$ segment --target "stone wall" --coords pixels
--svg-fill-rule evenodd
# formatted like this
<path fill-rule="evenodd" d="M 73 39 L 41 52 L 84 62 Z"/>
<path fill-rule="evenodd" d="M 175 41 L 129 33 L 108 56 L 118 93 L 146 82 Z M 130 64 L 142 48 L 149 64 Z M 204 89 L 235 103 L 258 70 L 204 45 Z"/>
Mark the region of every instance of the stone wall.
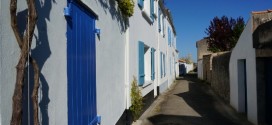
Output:
<path fill-rule="evenodd" d="M 225 101 L 229 102 L 230 98 L 230 90 L 229 73 L 229 64 L 231 52 L 227 52 L 223 53 L 217 53 L 217 54 L 213 56 L 212 61 L 212 71 L 211 86 L 218 95 L 222 97 Z"/>

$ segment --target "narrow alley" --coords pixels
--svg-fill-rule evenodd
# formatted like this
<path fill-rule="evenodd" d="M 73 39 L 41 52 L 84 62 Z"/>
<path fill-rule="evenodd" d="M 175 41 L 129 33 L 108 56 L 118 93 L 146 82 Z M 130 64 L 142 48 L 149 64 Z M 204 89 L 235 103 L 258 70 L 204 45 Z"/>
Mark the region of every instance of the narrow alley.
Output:
<path fill-rule="evenodd" d="M 220 98 L 215 94 L 209 86 L 196 78 L 196 74 L 192 74 L 178 80 L 173 84 L 169 90 L 159 96 L 149 108 L 140 118 L 136 123 L 140 125 L 251 125 L 242 114 L 237 113 L 228 105 Z"/>

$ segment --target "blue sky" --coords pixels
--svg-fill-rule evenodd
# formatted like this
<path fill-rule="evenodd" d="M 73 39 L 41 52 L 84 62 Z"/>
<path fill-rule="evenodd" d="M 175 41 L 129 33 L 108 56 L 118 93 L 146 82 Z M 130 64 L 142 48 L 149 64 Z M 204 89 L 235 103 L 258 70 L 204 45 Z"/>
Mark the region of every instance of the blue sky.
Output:
<path fill-rule="evenodd" d="M 180 52 L 180 57 L 187 56 L 185 55 L 192 54 L 193 59 L 196 63 L 197 50 L 195 45 L 196 41 L 197 41 L 208 35 L 205 34 L 205 30 L 209 25 L 211 20 L 216 16 L 220 17 L 224 15 L 231 17 L 236 18 L 240 16 L 244 18 L 245 22 L 247 22 L 249 18 L 252 11 L 260 11 L 270 9 L 272 9 L 272 0 L 165 0 L 167 8 L 169 8 L 171 12 L 173 17 L 174 23 L 177 33 L 177 48 Z"/>

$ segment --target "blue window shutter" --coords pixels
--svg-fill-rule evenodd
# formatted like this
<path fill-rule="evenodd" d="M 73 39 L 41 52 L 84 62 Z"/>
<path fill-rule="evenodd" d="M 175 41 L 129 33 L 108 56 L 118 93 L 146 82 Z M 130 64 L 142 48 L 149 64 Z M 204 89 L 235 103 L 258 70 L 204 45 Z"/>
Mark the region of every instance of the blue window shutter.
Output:
<path fill-rule="evenodd" d="M 169 38 L 170 42 L 169 40 L 170 43 L 169 44 L 171 48 L 171 43 L 172 37 L 171 39 L 172 33 L 171 28 L 170 30 L 170 40 Z"/>
<path fill-rule="evenodd" d="M 151 48 L 151 80 L 154 80 L 155 78 L 155 72 L 154 59 L 154 55 L 155 49 L 153 48 Z"/>
<path fill-rule="evenodd" d="M 166 72 L 165 61 L 165 54 L 163 54 L 163 58 L 164 66 L 164 76 L 166 76 Z"/>
<path fill-rule="evenodd" d="M 144 6 L 144 0 L 138 0 L 138 6 L 142 9 Z"/>
<path fill-rule="evenodd" d="M 154 0 L 150 0 L 150 17 L 152 21 L 153 23 L 154 21 Z"/>
<path fill-rule="evenodd" d="M 171 64 L 173 62 L 171 60 L 171 56 L 169 60 L 171 61 L 169 61 L 170 65 L 170 76 L 172 73 L 171 74 L 172 70 Z"/>
<path fill-rule="evenodd" d="M 161 31 L 161 11 L 159 7 L 158 12 L 158 27 L 160 33 Z"/>
<path fill-rule="evenodd" d="M 170 45 L 170 28 L 168 26 L 168 45 Z"/>
<path fill-rule="evenodd" d="M 164 20 L 164 16 L 162 19 L 162 25 L 163 33 L 163 37 L 165 34 L 165 26 L 164 22 L 165 24 Z"/>
<path fill-rule="evenodd" d="M 160 59 L 161 71 L 161 79 L 163 75 L 163 62 L 162 59 L 163 61 L 162 57 L 163 59 L 162 53 L 161 51 L 160 55 Z"/>
<path fill-rule="evenodd" d="M 139 40 L 138 50 L 139 52 L 138 53 L 139 67 L 138 71 L 139 69 L 138 74 L 138 82 L 141 87 L 144 83 L 144 76 L 145 78 L 144 69 L 144 43 L 140 41 Z"/>

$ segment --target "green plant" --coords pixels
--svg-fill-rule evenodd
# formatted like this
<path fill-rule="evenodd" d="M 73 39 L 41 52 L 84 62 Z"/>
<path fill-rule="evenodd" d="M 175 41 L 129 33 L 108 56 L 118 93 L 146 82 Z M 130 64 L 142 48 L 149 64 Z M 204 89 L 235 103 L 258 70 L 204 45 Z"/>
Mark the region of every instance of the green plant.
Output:
<path fill-rule="evenodd" d="M 131 90 L 130 97 L 131 95 L 131 104 L 130 111 L 132 112 L 133 118 L 134 121 L 138 119 L 139 118 L 142 111 L 143 105 L 143 98 L 140 90 L 138 86 L 137 81 L 135 77 L 133 77 L 132 85 Z"/>
<path fill-rule="evenodd" d="M 134 4 L 133 0 L 117 0 L 118 4 L 118 6 L 123 15 L 127 17 L 131 17 L 133 15 L 134 11 Z"/>

